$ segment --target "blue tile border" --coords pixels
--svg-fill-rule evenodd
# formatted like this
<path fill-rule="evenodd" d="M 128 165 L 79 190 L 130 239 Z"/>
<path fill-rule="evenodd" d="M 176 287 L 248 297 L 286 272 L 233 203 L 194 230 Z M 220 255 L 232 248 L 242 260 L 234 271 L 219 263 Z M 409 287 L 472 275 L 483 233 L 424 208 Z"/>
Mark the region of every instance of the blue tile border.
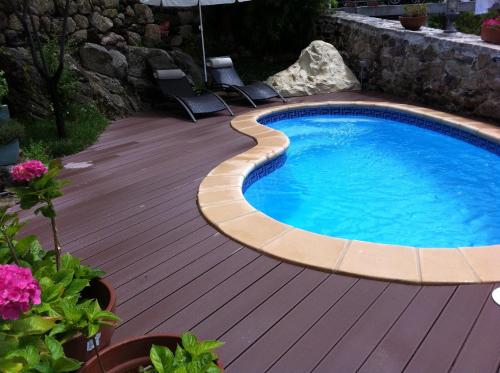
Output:
<path fill-rule="evenodd" d="M 244 194 L 248 188 L 255 182 L 264 177 L 283 166 L 285 164 L 287 157 L 286 152 L 277 157 L 266 162 L 250 172 L 244 180 L 242 188 Z"/>
<path fill-rule="evenodd" d="M 383 108 L 379 108 L 356 106 L 341 105 L 337 106 L 323 106 L 293 109 L 273 113 L 262 116 L 258 120 L 259 123 L 265 125 L 281 120 L 307 116 L 330 115 L 361 115 L 399 121 L 408 124 L 423 128 L 429 129 L 474 145 L 500 156 L 500 144 L 498 144 L 476 135 L 457 128 L 440 123 L 438 121 L 412 113 L 407 113 L 400 111 Z"/>

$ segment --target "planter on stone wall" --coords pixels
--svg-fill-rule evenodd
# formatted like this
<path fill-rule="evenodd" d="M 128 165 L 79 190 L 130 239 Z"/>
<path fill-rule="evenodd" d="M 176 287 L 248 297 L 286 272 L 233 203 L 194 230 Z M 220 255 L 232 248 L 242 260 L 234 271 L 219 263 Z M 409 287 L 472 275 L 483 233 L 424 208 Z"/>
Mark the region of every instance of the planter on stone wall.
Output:
<path fill-rule="evenodd" d="M 492 28 L 485 25 L 482 25 L 481 30 L 481 39 L 486 42 L 497 44 L 500 44 L 500 28 Z"/>
<path fill-rule="evenodd" d="M 399 19 L 401 24 L 405 29 L 413 31 L 418 31 L 427 21 L 428 16 L 420 16 L 414 17 L 400 16 Z"/>

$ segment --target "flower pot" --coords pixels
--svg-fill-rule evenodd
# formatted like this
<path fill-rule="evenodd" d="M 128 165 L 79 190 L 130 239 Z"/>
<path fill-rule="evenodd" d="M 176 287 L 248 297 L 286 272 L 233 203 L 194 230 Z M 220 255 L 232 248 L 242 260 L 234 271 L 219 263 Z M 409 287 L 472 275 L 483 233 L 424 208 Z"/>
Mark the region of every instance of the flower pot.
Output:
<path fill-rule="evenodd" d="M 7 105 L 1 105 L 0 103 L 0 122 L 7 121 L 9 118 L 10 120 L 10 114 L 9 109 Z"/>
<path fill-rule="evenodd" d="M 414 31 L 418 31 L 424 24 L 426 24 L 428 18 L 427 16 L 409 17 L 404 16 L 400 16 L 399 19 L 402 26 L 406 29 Z"/>
<path fill-rule="evenodd" d="M 481 28 L 481 39 L 486 42 L 497 44 L 500 44 L 500 29 L 488 27 L 484 25 Z"/>
<path fill-rule="evenodd" d="M 8 143 L 0 146 L 0 166 L 6 166 L 11 165 L 16 163 L 19 157 L 19 153 L 20 149 L 19 144 L 19 139 L 14 139 Z"/>
<path fill-rule="evenodd" d="M 85 289 L 82 293 L 82 297 L 86 299 L 97 299 L 102 309 L 111 312 L 115 312 L 116 300 L 116 293 L 109 283 L 102 279 L 96 279 L 91 281 L 90 286 Z M 88 340 L 80 334 L 74 337 L 63 345 L 66 356 L 70 357 L 83 362 L 87 361 L 95 354 L 92 340 Z M 115 328 L 110 326 L 107 326 L 102 328 L 96 336 L 96 341 L 100 351 L 109 345 L 113 334 L 114 334 Z"/>
<path fill-rule="evenodd" d="M 367 2 L 367 6 L 375 7 L 379 6 L 379 4 L 378 0 L 368 0 Z"/>
<path fill-rule="evenodd" d="M 177 345 L 181 343 L 181 338 L 177 336 L 163 334 L 159 335 L 148 335 L 125 340 L 125 341 L 113 345 L 101 351 L 100 352 L 100 358 L 107 373 L 137 373 L 139 368 L 150 365 L 150 357 L 149 359 L 150 350 L 153 344 L 167 347 L 174 351 Z M 81 368 L 80 373 L 102 373 L 96 356 L 86 362 L 84 366 Z M 221 362 L 218 360 L 216 365 L 223 371 Z"/>

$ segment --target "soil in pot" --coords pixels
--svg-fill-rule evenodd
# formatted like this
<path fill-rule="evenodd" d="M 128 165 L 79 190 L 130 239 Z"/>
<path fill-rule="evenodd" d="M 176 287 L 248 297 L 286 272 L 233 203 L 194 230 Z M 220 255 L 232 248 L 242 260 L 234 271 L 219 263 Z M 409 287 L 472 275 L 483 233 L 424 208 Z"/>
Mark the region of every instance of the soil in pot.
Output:
<path fill-rule="evenodd" d="M 417 31 L 425 24 L 426 24 L 428 18 L 427 16 L 411 17 L 400 16 L 399 19 L 402 26 L 406 29 L 413 31 Z"/>
<path fill-rule="evenodd" d="M 96 279 L 91 281 L 90 286 L 85 289 L 82 293 L 82 297 L 86 299 L 97 299 L 102 309 L 111 312 L 115 312 L 116 300 L 116 293 L 109 283 L 101 279 Z M 77 335 L 63 345 L 64 349 L 67 356 L 78 360 L 84 362 L 88 360 L 95 355 L 94 346 L 92 340 L 88 340 L 81 335 Z M 102 350 L 110 344 L 113 333 L 114 335 L 115 327 L 103 327 L 95 337 L 99 350 Z"/>
<path fill-rule="evenodd" d="M 16 163 L 19 157 L 19 153 L 20 149 L 19 144 L 19 139 L 15 139 L 10 142 L 6 144 L 0 146 L 0 166 L 5 166 L 12 165 Z"/>
<path fill-rule="evenodd" d="M 137 373 L 140 367 L 145 367 L 150 365 L 150 357 L 149 359 L 150 350 L 153 344 L 167 347 L 174 352 L 177 345 L 181 343 L 181 337 L 164 334 L 162 335 L 150 335 L 129 339 L 109 347 L 100 351 L 100 358 L 106 373 Z M 84 364 L 79 373 L 102 373 L 99 364 L 97 357 L 94 357 Z M 221 362 L 217 360 L 217 364 L 223 371 Z"/>
<path fill-rule="evenodd" d="M 481 28 L 481 39 L 486 42 L 497 44 L 500 44 L 500 29 L 493 29 L 489 27 L 483 26 Z"/>

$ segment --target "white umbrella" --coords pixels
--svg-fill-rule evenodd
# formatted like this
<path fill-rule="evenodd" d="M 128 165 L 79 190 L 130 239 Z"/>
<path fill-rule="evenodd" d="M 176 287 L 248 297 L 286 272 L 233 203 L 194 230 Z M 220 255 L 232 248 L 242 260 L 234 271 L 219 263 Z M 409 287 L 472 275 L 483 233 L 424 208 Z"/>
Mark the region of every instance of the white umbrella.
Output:
<path fill-rule="evenodd" d="M 202 6 L 214 5 L 225 4 L 231 4 L 237 2 L 241 2 L 252 1 L 250 0 L 141 0 L 142 3 L 147 5 L 154 6 L 158 6 L 162 5 L 166 7 L 191 7 L 198 6 L 199 11 L 200 23 L 200 27 L 202 46 L 203 59 L 204 77 L 205 82 L 207 82 L 207 74 L 206 63 L 205 46 L 202 11 Z"/>

